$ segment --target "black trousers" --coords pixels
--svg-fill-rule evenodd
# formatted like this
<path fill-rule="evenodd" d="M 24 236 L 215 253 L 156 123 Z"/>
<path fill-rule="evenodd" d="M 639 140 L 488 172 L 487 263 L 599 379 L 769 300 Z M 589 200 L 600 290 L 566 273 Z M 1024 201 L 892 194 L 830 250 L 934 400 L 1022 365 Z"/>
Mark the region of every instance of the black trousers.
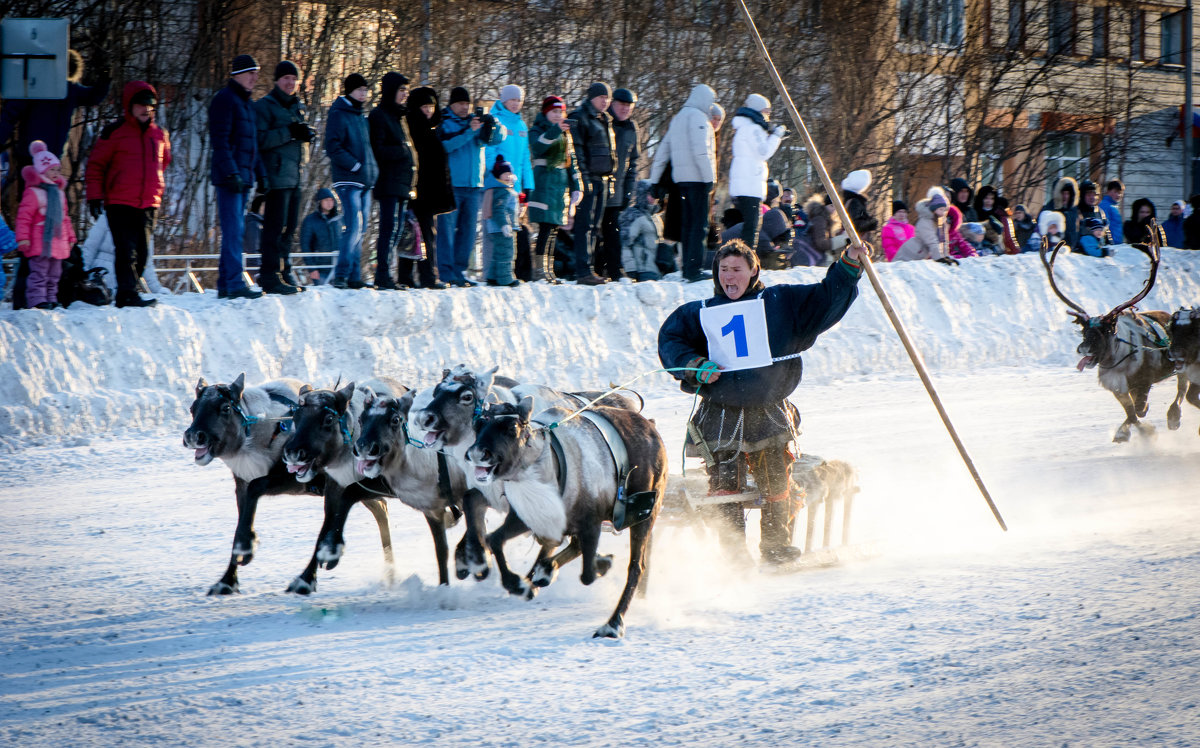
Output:
<path fill-rule="evenodd" d="M 141 209 L 130 206 L 118 205 L 108 205 L 105 209 L 109 227 L 114 241 L 114 271 L 117 287 L 117 299 L 126 298 L 137 294 L 137 282 L 144 270 L 148 259 L 149 243 L 157 209 L 151 208 Z"/>
<path fill-rule="evenodd" d="M 389 285 L 394 282 L 391 273 L 391 262 L 394 250 L 403 232 L 403 223 L 408 203 L 408 196 L 385 196 L 375 195 L 379 210 L 379 231 L 376 243 L 376 263 L 374 282 L 376 286 Z M 409 269 L 411 276 L 411 259 Z"/>
<path fill-rule="evenodd" d="M 681 241 L 683 273 L 685 278 L 693 278 L 701 272 L 708 229 L 709 209 L 709 198 L 713 187 L 712 183 L 679 182 L 681 209 Z"/>
<path fill-rule="evenodd" d="M 516 244 L 514 268 L 514 275 L 517 279 L 528 282 L 532 279 L 533 266 L 530 231 L 526 225 L 520 225 L 515 235 Z"/>
<path fill-rule="evenodd" d="M 608 178 L 592 179 L 585 187 L 583 198 L 576 210 L 574 228 L 574 249 L 575 263 L 574 272 L 578 279 L 592 274 L 593 251 L 599 235 L 605 206 L 608 199 Z"/>
<path fill-rule="evenodd" d="M 417 287 L 413 279 L 413 270 L 415 265 L 420 287 L 430 287 L 439 282 L 437 251 L 436 216 L 425 211 L 413 208 L 420 228 L 427 258 L 419 262 L 407 259 L 397 259 L 396 283 Z"/>
<path fill-rule="evenodd" d="M 294 242 L 301 202 L 301 192 L 298 187 L 268 190 L 264 204 L 263 223 L 260 244 L 262 257 L 258 277 L 259 285 L 267 289 L 281 281 L 290 282 L 290 255 Z"/>
<path fill-rule="evenodd" d="M 621 242 L 618 224 L 618 217 L 622 207 L 609 206 L 604 209 L 601 230 L 601 241 L 597 248 L 595 255 L 595 268 L 596 274 L 613 280 L 617 280 L 622 277 Z"/>
<path fill-rule="evenodd" d="M 761 218 L 761 201 L 758 197 L 740 196 L 734 196 L 733 201 L 734 206 L 741 213 L 743 221 L 742 226 L 741 239 L 752 250 L 757 249 Z"/>

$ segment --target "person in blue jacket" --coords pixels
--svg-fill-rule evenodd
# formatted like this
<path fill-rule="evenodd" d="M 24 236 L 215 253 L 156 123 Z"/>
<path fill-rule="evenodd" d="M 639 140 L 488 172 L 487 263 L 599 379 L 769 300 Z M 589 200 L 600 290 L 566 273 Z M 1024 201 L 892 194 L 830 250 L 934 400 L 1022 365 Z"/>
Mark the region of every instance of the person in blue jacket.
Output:
<path fill-rule="evenodd" d="M 503 142 L 507 134 L 506 129 L 493 116 L 482 113 L 482 108 L 471 112 L 471 97 L 466 88 L 460 86 L 451 89 L 448 107 L 442 112 L 442 120 L 438 127 L 438 134 L 447 153 L 456 207 L 454 211 L 439 215 L 437 219 L 437 249 L 440 275 L 442 279 L 462 282 L 475 244 L 484 189 L 485 149 Z"/>
<path fill-rule="evenodd" d="M 343 96 L 338 97 L 330 108 L 324 138 L 325 150 L 331 162 L 332 185 L 340 200 L 345 228 L 339 250 L 338 258 L 330 285 L 339 288 L 361 289 L 374 287 L 361 280 L 361 260 L 363 241 L 370 212 L 370 195 L 379 174 L 371 143 L 364 104 L 370 94 L 370 89 L 363 75 L 355 73 L 346 77 L 343 83 Z"/>
<path fill-rule="evenodd" d="M 520 195 L 528 196 L 533 194 L 535 187 L 531 152 L 529 144 L 529 128 L 521 116 L 525 95 L 522 88 L 514 83 L 501 87 L 499 98 L 488 112 L 506 129 L 506 137 L 499 143 L 486 148 L 486 162 L 490 168 L 495 162 L 497 156 L 501 156 L 510 164 L 516 179 L 514 189 Z M 524 280 L 532 280 L 532 264 L 530 230 L 524 223 L 519 223 L 516 232 L 515 268 L 518 277 Z"/>
<path fill-rule="evenodd" d="M 1105 195 L 1099 204 L 1106 217 L 1113 244 L 1124 244 L 1123 226 L 1120 206 L 1125 190 L 1123 182 L 1118 179 L 1107 181 Z"/>
<path fill-rule="evenodd" d="M 209 108 L 209 126 L 211 149 L 211 183 L 215 187 L 221 230 L 221 247 L 217 288 L 219 299 L 259 298 L 263 293 L 249 288 L 243 279 L 243 255 L 244 214 L 248 195 L 257 180 L 265 180 L 266 174 L 257 146 L 257 115 L 251 101 L 251 94 L 259 76 L 259 66 L 252 56 L 243 54 L 233 58 L 229 82 L 214 96 Z"/>
<path fill-rule="evenodd" d="M 675 310 L 661 326 L 658 341 L 659 358 L 665 368 L 685 367 L 686 371 L 673 372 L 685 392 L 697 393 L 701 401 L 688 426 L 689 453 L 704 456 L 709 479 L 709 496 L 738 494 L 746 491 L 746 470 L 750 470 L 762 499 L 760 551 L 764 561 L 777 564 L 794 560 L 801 551 L 790 544 L 799 503 L 791 497 L 791 470 L 794 459 L 787 446 L 798 438 L 800 415 L 788 398 L 803 377 L 800 354 L 843 317 L 857 295 L 857 283 L 862 273 L 861 259 L 870 247 L 850 246 L 818 284 L 764 286 L 759 277 L 760 263 L 756 252 L 737 239 L 725 243 L 717 252 L 713 264 L 714 295 L 708 299 L 686 303 Z M 717 525 L 723 548 L 736 560 L 749 561 L 745 543 L 745 521 L 741 504 L 713 504 L 708 517 Z M 731 334 L 736 357 L 747 356 L 768 362 L 755 368 L 724 369 L 711 358 L 708 339 L 719 340 Z M 704 310 L 744 302 L 746 310 L 728 318 L 728 324 L 705 318 Z M 765 327 L 766 341 L 752 333 Z"/>

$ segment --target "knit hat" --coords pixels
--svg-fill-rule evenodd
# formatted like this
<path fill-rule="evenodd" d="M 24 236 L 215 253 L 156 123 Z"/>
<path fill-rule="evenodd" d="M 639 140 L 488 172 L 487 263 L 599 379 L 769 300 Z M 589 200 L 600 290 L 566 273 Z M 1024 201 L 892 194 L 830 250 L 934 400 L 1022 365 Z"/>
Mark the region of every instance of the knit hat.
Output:
<path fill-rule="evenodd" d="M 1084 229 L 1089 232 L 1099 229 L 1104 229 L 1106 226 L 1104 219 L 1095 216 L 1084 219 Z"/>
<path fill-rule="evenodd" d="M 368 83 L 363 75 L 356 73 L 352 73 L 343 80 L 343 94 L 348 95 L 359 88 L 368 87 Z"/>
<path fill-rule="evenodd" d="M 1024 213 L 1028 216 L 1028 211 L 1023 204 L 1019 204 L 1015 206 L 1014 211 L 1020 211 Z"/>
<path fill-rule="evenodd" d="M 1085 180 L 1079 183 L 1079 187 L 1080 197 L 1089 192 L 1097 192 L 1097 186 L 1092 180 Z"/>
<path fill-rule="evenodd" d="M 752 93 L 745 99 L 744 106 L 760 113 L 771 106 L 770 101 L 765 97 L 756 93 Z"/>
<path fill-rule="evenodd" d="M 850 172 L 842 182 L 841 185 L 841 190 L 862 194 L 868 190 L 871 184 L 872 178 L 870 171 L 863 169 Z"/>
<path fill-rule="evenodd" d="M 723 107 L 716 103 L 713 103 L 710 108 L 709 113 L 710 119 L 715 119 L 720 123 L 724 121 L 726 113 Z"/>
<path fill-rule="evenodd" d="M 42 140 L 38 140 L 31 143 L 29 149 L 33 159 L 33 166 L 38 175 L 42 175 L 49 169 L 60 165 L 60 160 L 53 153 L 49 151 L 46 144 Z"/>
<path fill-rule="evenodd" d="M 277 64 L 274 70 L 273 79 L 277 81 L 281 78 L 290 75 L 299 77 L 300 73 L 298 68 L 292 61 L 284 60 Z"/>
<path fill-rule="evenodd" d="M 522 100 L 526 97 L 523 90 L 519 85 L 513 84 L 509 84 L 502 87 L 500 90 L 499 102 L 503 103 L 510 100 Z"/>
<path fill-rule="evenodd" d="M 437 95 L 435 89 L 427 86 L 423 86 L 417 88 L 410 93 L 408 100 L 408 105 L 410 112 L 419 110 L 422 106 L 429 105 L 437 106 L 438 102 Z"/>
<path fill-rule="evenodd" d="M 960 228 L 960 232 L 965 236 L 972 236 L 981 239 L 984 235 L 984 228 L 979 222 L 969 222 L 964 224 Z"/>
<path fill-rule="evenodd" d="M 612 91 L 609 85 L 603 82 L 595 82 L 587 88 L 586 99 L 590 100 L 596 97 L 601 96 L 612 97 Z"/>
<path fill-rule="evenodd" d="M 931 211 L 948 206 L 948 202 L 944 194 L 940 191 L 928 197 L 928 206 Z"/>
<path fill-rule="evenodd" d="M 638 100 L 637 94 L 626 88 L 618 88 L 613 93 L 613 100 L 629 104 L 636 104 Z"/>
<path fill-rule="evenodd" d="M 512 165 L 504 159 L 503 155 L 497 154 L 492 170 L 492 175 L 498 179 L 506 173 L 513 173 Z"/>
<path fill-rule="evenodd" d="M 541 111 L 544 114 L 554 109 L 561 109 L 565 110 L 565 102 L 563 98 L 556 96 L 549 96 L 542 102 Z"/>
<path fill-rule="evenodd" d="M 902 210 L 907 211 L 907 206 L 905 202 L 900 200 L 893 200 L 892 203 L 892 215 Z"/>
<path fill-rule="evenodd" d="M 774 179 L 769 179 L 767 185 L 766 196 L 764 202 L 768 204 L 779 197 L 781 191 L 780 186 L 778 181 Z"/>
<path fill-rule="evenodd" d="M 452 105 L 453 103 L 464 102 L 471 103 L 471 98 L 469 91 L 464 87 L 458 86 L 451 89 L 448 103 Z"/>
<path fill-rule="evenodd" d="M 258 70 L 261 68 L 253 56 L 245 54 L 241 54 L 232 59 L 231 66 L 231 75 Z"/>

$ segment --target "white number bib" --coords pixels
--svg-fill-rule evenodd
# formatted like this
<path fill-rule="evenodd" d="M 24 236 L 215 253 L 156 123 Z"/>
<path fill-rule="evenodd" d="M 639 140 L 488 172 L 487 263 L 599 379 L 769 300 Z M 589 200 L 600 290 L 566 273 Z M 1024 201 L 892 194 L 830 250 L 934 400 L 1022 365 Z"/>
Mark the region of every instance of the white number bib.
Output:
<path fill-rule="evenodd" d="M 727 371 L 732 371 L 769 366 L 772 360 L 762 297 L 713 307 L 702 307 L 700 311 L 700 322 L 707 338 L 709 358 Z"/>

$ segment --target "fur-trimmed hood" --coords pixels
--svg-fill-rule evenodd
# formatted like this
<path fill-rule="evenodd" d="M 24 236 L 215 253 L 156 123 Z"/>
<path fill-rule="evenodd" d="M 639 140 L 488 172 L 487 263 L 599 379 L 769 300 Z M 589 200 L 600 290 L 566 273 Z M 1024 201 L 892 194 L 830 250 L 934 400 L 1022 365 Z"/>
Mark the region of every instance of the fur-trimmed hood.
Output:
<path fill-rule="evenodd" d="M 1077 181 L 1071 177 L 1062 177 L 1056 181 L 1050 203 L 1052 203 L 1055 211 L 1063 211 L 1078 207 L 1079 201 L 1079 187 Z M 1071 197 L 1068 202 L 1063 202 L 1061 194 L 1063 190 L 1069 188 L 1071 193 Z"/>
<path fill-rule="evenodd" d="M 1038 217 L 1038 234 L 1046 237 L 1048 228 L 1052 223 L 1057 225 L 1059 229 L 1059 236 L 1065 238 L 1066 219 L 1061 212 L 1053 211 L 1043 211 Z"/>

